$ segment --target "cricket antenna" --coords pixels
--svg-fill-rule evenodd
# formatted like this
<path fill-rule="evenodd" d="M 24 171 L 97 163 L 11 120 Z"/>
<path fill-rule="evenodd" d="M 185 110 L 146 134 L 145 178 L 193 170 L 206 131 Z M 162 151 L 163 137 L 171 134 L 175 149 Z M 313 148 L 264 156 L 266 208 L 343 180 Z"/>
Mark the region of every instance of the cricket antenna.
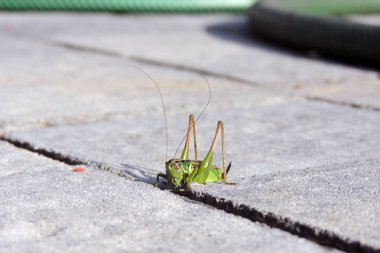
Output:
<path fill-rule="evenodd" d="M 166 113 L 165 106 L 163 99 L 163 98 L 159 85 L 154 81 L 152 77 L 143 70 L 133 65 L 129 65 L 132 67 L 138 70 L 143 73 L 147 77 L 154 83 L 157 89 L 161 99 L 162 107 L 164 115 L 165 122 L 166 138 L 166 148 L 165 161 L 167 161 L 168 151 L 168 129 Z"/>
<path fill-rule="evenodd" d="M 177 148 L 173 158 L 175 158 L 177 153 L 179 149 L 186 137 L 190 132 L 194 126 L 195 124 L 200 118 L 208 106 L 211 100 L 211 88 L 209 82 L 204 75 L 200 73 L 199 75 L 203 78 L 208 86 L 209 92 L 209 96 L 207 104 L 205 106 L 197 117 L 193 124 L 190 126 L 187 132 L 183 138 L 182 139 L 180 143 Z"/>

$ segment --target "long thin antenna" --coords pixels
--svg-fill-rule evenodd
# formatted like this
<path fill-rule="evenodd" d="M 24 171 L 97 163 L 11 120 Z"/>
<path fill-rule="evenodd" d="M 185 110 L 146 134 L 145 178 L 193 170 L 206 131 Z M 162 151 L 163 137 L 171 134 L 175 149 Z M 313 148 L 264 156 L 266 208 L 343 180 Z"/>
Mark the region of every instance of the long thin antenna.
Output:
<path fill-rule="evenodd" d="M 194 126 L 196 122 L 197 122 L 204 112 L 208 106 L 211 100 L 211 88 L 209 82 L 203 74 L 199 74 L 205 81 L 207 83 L 209 91 L 209 96 L 208 101 L 204 108 L 202 110 L 200 114 L 199 114 L 194 122 L 188 130 L 186 134 L 182 139 L 180 143 L 177 148 L 173 158 L 175 158 L 177 153 L 179 149 L 186 137 L 190 132 Z"/>
<path fill-rule="evenodd" d="M 166 113 L 165 106 L 163 99 L 163 98 L 159 85 L 154 81 L 152 77 L 143 70 L 133 65 L 129 65 L 136 69 L 140 71 L 146 75 L 155 85 L 159 93 L 161 99 L 162 107 L 164 114 L 165 121 L 166 139 L 166 150 L 165 161 L 167 161 L 168 151 L 168 141 L 169 143 L 168 134 L 168 129 Z"/>

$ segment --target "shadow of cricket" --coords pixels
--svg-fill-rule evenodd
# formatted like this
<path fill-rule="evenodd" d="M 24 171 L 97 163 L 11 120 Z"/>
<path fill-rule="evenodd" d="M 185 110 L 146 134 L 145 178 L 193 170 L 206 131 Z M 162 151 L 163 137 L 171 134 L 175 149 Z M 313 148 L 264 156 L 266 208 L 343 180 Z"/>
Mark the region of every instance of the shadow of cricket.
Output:
<path fill-rule="evenodd" d="M 121 168 L 124 174 L 129 176 L 136 180 L 154 185 L 156 178 L 157 171 L 141 166 L 132 164 L 123 163 L 122 165 L 121 163 Z"/>

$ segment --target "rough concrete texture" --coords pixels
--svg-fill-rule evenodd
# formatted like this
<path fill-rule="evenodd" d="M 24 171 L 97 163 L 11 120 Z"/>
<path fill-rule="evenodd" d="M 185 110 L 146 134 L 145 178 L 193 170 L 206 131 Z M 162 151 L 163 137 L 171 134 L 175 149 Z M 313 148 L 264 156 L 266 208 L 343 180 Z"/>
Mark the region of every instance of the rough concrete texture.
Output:
<path fill-rule="evenodd" d="M 288 218 L 295 222 L 305 224 L 317 230 L 322 229 L 336 234 L 349 241 L 358 241 L 376 248 L 380 249 L 380 201 L 380 160 L 330 165 L 317 168 L 310 168 L 303 170 L 248 177 L 240 180 L 236 186 L 228 186 L 213 184 L 204 186 L 194 185 L 194 190 L 230 200 L 237 206 L 242 205 L 251 206 L 263 213 L 271 213 L 279 217 Z"/>
<path fill-rule="evenodd" d="M 4 142 L 0 142 L 0 177 L 6 177 L 12 175 L 20 175 L 23 173 L 30 171 L 40 171 L 48 169 L 59 168 L 68 168 L 65 164 L 48 159 L 45 157 L 32 153 L 28 151 L 18 149 L 11 145 Z M 5 195 L 2 196 L 5 197 Z"/>
<path fill-rule="evenodd" d="M 378 201 L 377 195 L 380 178 L 369 175 L 379 172 L 375 162 L 370 163 L 366 162 L 380 157 L 378 146 L 380 138 L 376 131 L 380 113 L 360 110 L 318 102 L 292 101 L 284 101 L 276 104 L 264 104 L 253 107 L 208 112 L 198 128 L 201 154 L 206 153 L 218 118 L 225 119 L 227 159 L 234 163 L 228 180 L 237 183 L 237 187 L 225 186 L 213 186 L 212 196 L 225 199 L 280 216 L 290 217 L 297 222 L 336 233 L 340 237 L 350 240 L 358 240 L 367 245 L 378 247 L 378 233 L 380 212 L 375 211 Z M 33 143 L 36 147 L 57 151 L 69 156 L 77 157 L 86 162 L 91 161 L 117 168 L 124 174 L 142 181 L 153 183 L 157 172 L 164 172 L 164 127 L 157 124 L 159 118 L 134 117 L 127 120 L 32 130 L 11 134 L 12 138 Z M 175 125 L 168 128 L 172 136 L 182 136 L 186 126 L 186 115 L 181 115 Z M 265 182 L 270 178 L 277 178 L 271 187 L 255 188 L 262 183 L 261 176 Z M 173 154 L 176 141 L 172 140 L 169 155 Z M 272 191 L 275 186 L 282 194 L 276 194 Z M 313 190 L 320 189 L 314 196 L 309 196 Z M 318 177 L 326 177 L 318 185 Z M 335 188 L 331 189 L 326 187 L 335 183 Z M 359 195 L 356 199 L 352 196 L 354 192 Z M 202 191 L 202 187 L 197 187 L 198 191 Z M 306 200 L 298 205 L 302 198 Z M 338 174 L 343 172 L 343 178 Z"/>
<path fill-rule="evenodd" d="M 170 252 L 303 252 L 323 252 L 334 251 L 275 229 L 198 204 L 185 200 L 180 197 L 139 182 L 134 182 L 109 173 L 100 171 L 87 167 L 85 172 L 79 173 L 72 172 L 70 167 L 26 151 L 21 151 L 5 143 L 0 143 L 1 155 L 0 172 L 7 171 L 16 159 L 21 162 L 17 166 L 19 170 L 9 174 L 2 173 L 0 177 L 0 187 L 2 191 L 0 198 L 0 248 L 2 252 Z M 7 159 L 12 163 L 3 163 Z"/>
<path fill-rule="evenodd" d="M 153 83 L 142 73 L 130 66 L 135 65 L 147 72 L 160 85 L 165 101 L 171 101 L 166 104 L 168 114 L 173 110 L 194 111 L 200 111 L 208 98 L 208 89 L 205 80 L 198 74 L 164 68 L 153 67 L 123 59 L 83 52 L 79 52 L 11 37 L 3 36 L 0 51 L 0 57 L 8 60 L 0 62 L 0 127 L 6 130 L 25 127 L 43 127 L 61 124 L 76 124 L 93 121 L 137 115 L 162 114 L 160 97 Z M 213 105 L 228 106 L 239 103 L 241 99 L 250 100 L 247 96 L 234 96 L 234 94 L 244 94 L 249 87 L 242 87 L 237 90 L 233 82 L 228 82 L 224 79 L 207 77 L 212 87 Z M 281 96 L 270 92 L 273 96 L 272 100 Z M 259 93 L 267 93 L 265 90 Z"/>
<path fill-rule="evenodd" d="M 378 146 L 380 136 L 377 130 L 377 123 L 380 119 L 380 113 L 361 110 L 319 102 L 297 101 L 290 100 L 259 104 L 252 106 L 237 108 L 208 110 L 197 126 L 197 140 L 201 156 L 205 154 L 211 143 L 218 119 L 224 120 L 225 128 L 225 142 L 228 161 L 233 161 L 233 167 L 230 174 L 231 180 L 239 182 L 244 177 L 283 171 L 298 170 L 311 167 L 373 159 L 380 157 Z M 165 129 L 162 115 L 148 117 L 133 117 L 123 120 L 92 123 L 75 126 L 66 126 L 44 129 L 35 129 L 11 133 L 10 137 L 31 143 L 38 148 L 50 149 L 74 157 L 78 157 L 84 161 L 94 161 L 116 166 L 142 180 L 152 182 L 157 172 L 164 170 L 163 165 L 165 158 Z M 176 148 L 186 132 L 187 122 L 187 115 L 180 113 L 176 115 L 168 115 L 170 141 L 168 159 L 173 157 Z M 220 147 L 217 148 L 216 162 L 220 163 Z M 181 147 L 178 153 L 182 151 Z"/>
<path fill-rule="evenodd" d="M 373 77 L 351 78 L 344 80 L 319 82 L 321 81 L 310 81 L 307 83 L 303 83 L 295 84 L 291 87 L 293 95 L 302 95 L 312 100 L 327 101 L 331 103 L 346 105 L 358 108 L 363 108 L 380 111 L 380 101 L 379 97 L 380 91 L 380 78 L 375 76 L 371 76 Z"/>
<path fill-rule="evenodd" d="M 1 47 L 0 60 L 0 133 L 23 149 L 38 151 L 57 159 L 57 153 L 63 154 L 67 162 L 72 157 L 84 163 L 94 163 L 110 172 L 102 172 L 88 168 L 87 173 L 73 173 L 70 167 L 18 150 L 14 147 L 0 145 L 0 185 L 5 194 L 1 196 L 0 243 L 5 251 L 51 251 L 55 248 L 76 251 L 207 251 L 308 252 L 329 250 L 314 244 L 310 240 L 354 252 L 354 248 L 344 247 L 347 240 L 366 247 L 368 252 L 379 250 L 379 165 L 379 77 L 376 71 L 315 59 L 274 46 L 248 35 L 241 16 L 212 15 L 198 16 L 143 16 L 100 14 L 33 14 L 2 13 L 0 20 Z M 177 146 L 186 131 L 188 113 L 199 113 L 207 101 L 208 94 L 206 82 L 195 72 L 205 73 L 212 86 L 212 102 L 197 125 L 197 138 L 201 156 L 208 150 L 218 120 L 224 120 L 227 160 L 234 163 L 228 178 L 237 186 L 214 184 L 203 186 L 193 186 L 194 192 L 220 200 L 208 207 L 173 194 L 155 189 L 150 185 L 158 172 L 164 172 L 165 150 L 165 130 L 160 98 L 152 82 L 141 73 L 130 67 L 131 63 L 140 67 L 159 83 L 166 103 L 169 135 L 169 159 L 173 156 Z M 315 233 L 314 238 L 295 227 L 281 229 L 306 237 L 309 241 L 238 217 L 215 210 L 223 199 L 231 202 L 235 211 L 244 206 L 261 214 L 272 214 L 273 221 L 259 220 L 276 227 L 274 223 L 284 221 L 305 226 Z M 340 243 L 329 238 L 326 243 L 318 232 L 322 230 L 341 238 Z M 214 162 L 220 164 L 220 147 Z"/>
<path fill-rule="evenodd" d="M 301 95 L 320 97 L 342 103 L 353 103 L 365 107 L 380 108 L 378 100 L 372 92 L 379 92 L 380 81 L 376 71 L 364 68 L 360 69 L 315 59 L 315 52 L 311 52 L 311 59 L 306 53 L 296 53 L 268 43 L 249 33 L 243 17 L 222 15 L 206 16 L 131 16 L 91 15 L 81 16 L 65 14 L 27 14 L 19 15 L 2 13 L 0 20 L 3 34 L 11 35 L 22 40 L 33 39 L 58 43 L 57 47 L 65 47 L 61 44 L 68 44 L 71 50 L 84 51 L 88 48 L 95 49 L 96 54 L 111 53 L 113 58 L 125 57 L 136 60 L 140 66 L 150 73 L 162 84 L 162 80 L 172 84 L 174 75 L 178 83 L 182 82 L 178 76 L 169 70 L 162 70 L 162 74 L 156 74 L 156 70 L 147 67 L 140 61 L 167 65 L 176 68 L 185 68 L 207 72 L 223 77 L 231 77 L 237 80 Z M 129 61 L 112 61 L 96 57 L 92 51 L 92 56 L 74 59 L 66 50 L 60 51 L 28 44 L 18 52 L 30 56 L 22 60 L 24 67 L 16 73 L 37 73 L 35 67 L 45 74 L 59 72 L 66 75 L 53 79 L 49 76 L 50 83 L 79 83 L 95 86 L 100 80 L 105 87 L 118 85 L 118 78 L 122 78 L 124 87 L 129 86 L 125 83 L 136 78 L 136 74 L 129 70 Z M 21 62 L 14 57 L 17 68 L 8 68 L 14 64 L 4 63 L 7 72 L 14 73 Z M 50 63 L 49 66 L 34 63 L 41 58 Z M 3 45 L 4 56 L 8 58 L 11 50 Z M 104 101 L 116 98 L 105 96 Z M 28 49 L 36 46 L 33 54 Z M 90 115 L 81 116 L 89 121 Z M 87 96 L 97 96 L 92 91 Z M 78 120 L 69 117 L 66 121 Z M 76 73 L 77 69 L 81 69 L 81 74 Z M 138 73 L 136 82 L 140 83 L 139 77 Z M 11 48 L 18 43 L 11 43 Z M 65 101 L 61 96 L 59 101 Z M 150 27 L 154 22 L 155 28 Z M 119 72 L 122 68 L 126 72 Z"/>
<path fill-rule="evenodd" d="M 333 80 L 350 77 L 372 75 L 376 75 L 376 72 L 368 71 L 312 59 L 263 43 L 255 37 L 251 38 L 247 31 L 244 17 L 240 16 L 219 15 L 209 16 L 180 16 L 176 15 L 166 16 L 142 16 L 90 15 L 82 16 L 66 14 L 43 14 L 13 15 L 5 14 L 0 18 L 1 23 L 9 23 L 13 25 L 12 33 L 46 39 L 50 41 L 69 43 L 86 47 L 102 49 L 134 57 L 210 71 L 224 75 L 228 75 L 255 82 L 265 82 L 269 83 L 278 82 L 296 82 L 307 81 L 311 79 L 324 80 Z"/>

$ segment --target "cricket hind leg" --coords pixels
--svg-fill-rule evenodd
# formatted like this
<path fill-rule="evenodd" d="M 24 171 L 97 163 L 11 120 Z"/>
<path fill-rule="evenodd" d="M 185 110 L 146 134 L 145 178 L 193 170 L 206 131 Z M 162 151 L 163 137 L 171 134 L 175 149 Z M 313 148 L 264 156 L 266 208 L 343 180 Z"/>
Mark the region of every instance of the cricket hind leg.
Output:
<path fill-rule="evenodd" d="M 222 121 L 218 121 L 216 131 L 210 148 L 199 167 L 194 170 L 191 174 L 189 178 L 190 178 L 190 182 L 193 181 L 203 184 L 210 180 L 215 181 L 219 181 L 226 182 L 226 175 L 227 173 L 225 163 L 224 139 L 224 128 L 223 123 Z M 223 168 L 221 178 L 216 178 L 212 180 L 209 176 L 209 171 L 211 170 L 212 166 L 215 149 L 216 144 L 219 133 L 221 135 L 222 143 L 222 150 Z"/>
<path fill-rule="evenodd" d="M 217 138 L 220 132 L 221 137 L 222 153 L 222 163 L 223 167 L 222 178 L 222 182 L 226 182 L 227 180 L 227 171 L 225 163 L 225 157 L 224 138 L 224 125 L 222 121 L 218 121 L 216 130 L 213 141 L 210 148 L 209 152 L 211 152 L 212 156 L 214 155 L 215 145 L 216 147 Z"/>
<path fill-rule="evenodd" d="M 180 159 L 185 160 L 189 160 L 189 155 L 190 151 L 189 149 L 190 137 L 191 129 L 193 133 L 194 152 L 195 158 L 196 161 L 198 158 L 197 146 L 196 137 L 196 132 L 194 116 L 193 114 L 190 114 L 189 117 L 187 134 L 186 135 L 186 141 L 184 145 L 184 148 L 182 152 L 181 157 Z"/>
<path fill-rule="evenodd" d="M 232 162 L 230 162 L 226 169 L 226 165 L 225 158 L 224 137 L 224 125 L 222 121 L 218 121 L 217 127 L 213 141 L 210 148 L 209 152 L 212 158 L 214 154 L 214 151 L 217 140 L 217 138 L 220 132 L 221 137 L 222 153 L 222 159 L 223 169 L 222 176 L 221 180 L 224 184 L 235 185 L 235 183 L 227 182 L 227 175 L 231 168 Z M 212 160 L 211 158 L 211 162 L 212 164 Z M 212 165 L 211 163 L 210 166 Z"/>

